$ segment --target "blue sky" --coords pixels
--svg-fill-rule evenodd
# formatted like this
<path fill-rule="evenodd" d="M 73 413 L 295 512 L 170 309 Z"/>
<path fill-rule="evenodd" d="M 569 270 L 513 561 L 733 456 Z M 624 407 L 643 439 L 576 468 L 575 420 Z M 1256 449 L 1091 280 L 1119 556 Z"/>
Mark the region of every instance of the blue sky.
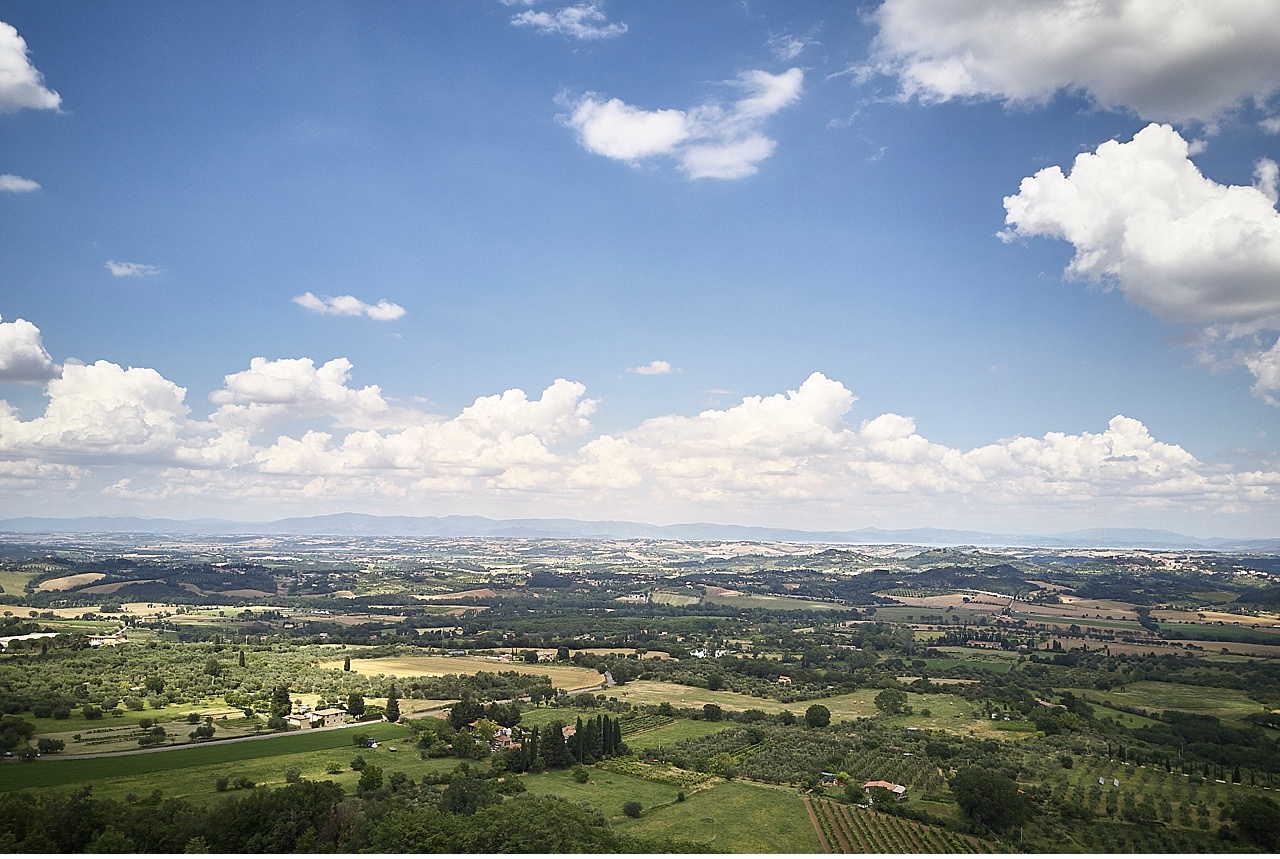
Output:
<path fill-rule="evenodd" d="M 1280 23 L 1267 2 L 1028 4 L 1008 0 L 864 2 L 565 2 L 62 4 L 17 1 L 0 18 L 0 516 L 118 514 L 260 518 L 343 511 L 699 521 L 823 528 L 938 526 L 1047 532 L 1099 526 L 1163 527 L 1198 535 L 1280 536 L 1280 216 L 1275 209 L 1280 136 Z"/>

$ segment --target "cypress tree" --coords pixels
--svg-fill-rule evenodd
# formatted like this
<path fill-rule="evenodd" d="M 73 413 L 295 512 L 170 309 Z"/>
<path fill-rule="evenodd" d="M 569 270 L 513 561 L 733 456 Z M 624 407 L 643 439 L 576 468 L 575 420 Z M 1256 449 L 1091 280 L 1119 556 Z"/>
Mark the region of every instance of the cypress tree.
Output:
<path fill-rule="evenodd" d="M 570 752 L 563 735 L 563 725 L 557 721 L 543 727 L 540 739 L 540 753 L 548 769 L 556 769 L 568 767 L 572 762 Z"/>
<path fill-rule="evenodd" d="M 524 764 L 525 772 L 533 768 L 534 762 L 538 754 L 538 731 L 536 728 L 529 731 L 526 740 L 522 745 L 522 749 L 527 749 L 527 753 L 524 756 Z"/>
<path fill-rule="evenodd" d="M 598 760 L 604 756 L 604 741 L 605 721 L 606 717 L 599 714 L 592 724 L 592 729 L 589 734 L 590 744 L 589 752 L 594 760 Z"/>
<path fill-rule="evenodd" d="M 400 710 L 398 702 L 398 695 L 393 684 L 389 692 L 387 704 L 384 713 L 386 720 L 390 722 L 398 722 L 400 717 Z"/>
<path fill-rule="evenodd" d="M 574 761 L 578 763 L 583 763 L 587 753 L 586 742 L 586 734 L 581 716 L 577 716 L 574 735 L 568 741 L 569 750 Z"/>

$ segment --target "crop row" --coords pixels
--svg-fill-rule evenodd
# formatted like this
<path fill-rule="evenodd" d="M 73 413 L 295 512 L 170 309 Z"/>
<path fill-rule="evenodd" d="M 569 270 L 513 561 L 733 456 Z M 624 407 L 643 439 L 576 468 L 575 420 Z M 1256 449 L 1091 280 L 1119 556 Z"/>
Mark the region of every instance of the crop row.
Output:
<path fill-rule="evenodd" d="M 907 853 L 926 854 L 981 853 L 991 852 L 989 845 L 973 837 L 952 832 L 946 829 L 823 799 L 812 799 L 810 803 L 814 811 L 822 833 L 831 851 L 843 853 Z"/>
<path fill-rule="evenodd" d="M 677 721 L 674 717 L 655 714 L 635 713 L 624 716 L 621 721 L 621 733 L 626 736 L 673 724 Z"/>

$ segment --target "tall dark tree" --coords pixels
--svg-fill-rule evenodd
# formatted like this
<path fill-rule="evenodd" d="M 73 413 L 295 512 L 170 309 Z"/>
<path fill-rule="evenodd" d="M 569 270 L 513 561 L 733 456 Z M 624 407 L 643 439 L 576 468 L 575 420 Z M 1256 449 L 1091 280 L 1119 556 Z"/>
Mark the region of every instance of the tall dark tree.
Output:
<path fill-rule="evenodd" d="M 563 725 L 557 721 L 543 727 L 539 737 L 539 752 L 548 769 L 558 769 L 570 766 L 573 760 L 563 734 Z"/>
<path fill-rule="evenodd" d="M 474 697 L 468 689 L 462 693 L 461 699 L 451 709 L 449 717 L 450 724 L 456 729 L 460 730 L 466 725 L 484 715 L 484 708 Z"/>
<path fill-rule="evenodd" d="M 386 706 L 384 712 L 386 720 L 394 723 L 399 721 L 400 717 L 400 709 L 398 701 L 398 694 L 393 684 L 390 689 Z"/>
<path fill-rule="evenodd" d="M 1280 846 L 1280 806 L 1271 798 L 1249 792 L 1234 800 L 1230 813 L 1231 818 L 1235 820 L 1241 833 L 1252 842 L 1264 850 L 1273 850 Z"/>
<path fill-rule="evenodd" d="M 288 715 L 292 709 L 292 703 L 290 691 L 288 686 L 282 684 L 273 688 L 271 699 L 271 715 L 281 717 Z"/>
<path fill-rule="evenodd" d="M 826 727 L 830 724 L 831 716 L 829 709 L 825 706 L 820 704 L 813 704 L 808 707 L 805 713 L 804 719 L 806 726 L 813 728 L 821 728 Z"/>
<path fill-rule="evenodd" d="M 1016 782 L 1001 772 L 973 766 L 960 769 L 951 781 L 951 789 L 958 805 L 971 819 L 993 830 L 1002 832 L 1021 824 L 1031 817 L 1032 809 L 1029 801 L 1019 792 Z"/>
<path fill-rule="evenodd" d="M 571 758 L 578 763 L 591 762 L 586 760 L 586 756 L 587 752 L 585 746 L 586 734 L 582 717 L 578 716 L 576 720 L 574 734 L 570 737 L 566 739 L 566 744 L 569 750 Z"/>

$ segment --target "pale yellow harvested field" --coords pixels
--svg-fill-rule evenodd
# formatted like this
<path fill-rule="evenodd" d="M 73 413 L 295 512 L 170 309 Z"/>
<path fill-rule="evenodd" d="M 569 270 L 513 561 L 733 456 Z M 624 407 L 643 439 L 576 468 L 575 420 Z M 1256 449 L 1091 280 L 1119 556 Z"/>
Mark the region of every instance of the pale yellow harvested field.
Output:
<path fill-rule="evenodd" d="M 1066 617 L 1090 617 L 1102 619 L 1127 620 L 1136 620 L 1137 616 L 1132 604 L 1113 600 L 1084 599 L 1069 595 L 1060 595 L 1061 603 L 1035 606 L 1028 604 L 1018 603 L 1014 610 L 1027 611 Z"/>
<path fill-rule="evenodd" d="M 656 604 L 678 606 L 695 604 L 700 601 L 700 597 L 687 594 L 661 591 L 655 591 L 651 594 L 650 601 Z"/>
<path fill-rule="evenodd" d="M 498 595 L 492 588 L 479 588 L 464 591 L 460 591 L 443 594 L 414 595 L 417 599 L 430 601 L 459 599 L 470 598 L 492 598 Z"/>
<path fill-rule="evenodd" d="M 674 707 L 689 707 L 700 708 L 707 704 L 715 704 L 725 709 L 740 711 L 754 708 L 769 713 L 776 713 L 786 709 L 803 711 L 806 705 L 785 705 L 777 701 L 721 690 L 715 691 L 659 681 L 634 681 L 608 689 L 606 695 L 639 705 L 669 703 Z"/>
<path fill-rule="evenodd" d="M 106 578 L 104 573 L 82 573 L 48 580 L 43 582 L 35 588 L 36 592 L 47 592 L 69 590 Z"/>
<path fill-rule="evenodd" d="M 1268 627 L 1280 625 L 1280 616 L 1273 614 L 1243 615 L 1211 610 L 1199 611 L 1158 610 L 1151 611 L 1152 618 L 1174 622 L 1239 624 L 1245 626 L 1250 626 L 1257 624 L 1261 627 Z"/>
<path fill-rule="evenodd" d="M 989 605 L 1003 607 L 1009 603 L 1008 599 L 986 595 L 961 593 L 957 592 L 953 594 L 937 595 L 924 597 L 914 597 L 894 595 L 885 595 L 899 603 L 914 607 L 941 609 L 969 606 Z"/>
<path fill-rule="evenodd" d="M 700 708 L 708 704 L 716 704 L 726 710 L 744 711 L 748 709 L 758 709 L 769 714 L 788 710 L 801 718 L 811 704 L 820 704 L 828 709 L 834 721 L 880 716 L 874 700 L 880 689 L 867 689 L 832 697 L 786 703 L 732 692 L 709 690 L 658 681 L 635 681 L 607 690 L 607 695 L 639 705 L 658 705 L 666 702 L 677 708 L 689 707 Z M 986 735 L 996 731 L 989 721 L 972 715 L 972 706 L 960 697 L 947 693 L 908 694 L 909 703 L 915 708 L 915 715 L 894 717 L 895 723 L 927 730 L 943 730 L 955 733 Z M 928 716 L 922 715 L 925 708 L 931 712 Z"/>
<path fill-rule="evenodd" d="M 86 613 L 97 613 L 96 607 L 52 608 L 41 608 L 37 609 L 23 605 L 0 605 L 0 612 L 10 612 L 15 616 L 26 618 L 30 617 L 32 611 L 41 614 L 51 611 L 57 618 L 68 619 L 75 619 Z"/>
<path fill-rule="evenodd" d="M 450 674 L 468 675 L 483 671 L 494 673 L 501 671 L 513 671 L 523 674 L 548 677 L 555 688 L 571 691 L 599 685 L 603 679 L 596 670 L 563 665 L 540 663 L 509 662 L 481 657 L 412 656 L 408 657 L 383 657 L 371 659 L 352 659 L 351 670 L 366 675 L 381 674 L 391 676 L 440 676 Z M 342 659 L 321 664 L 322 668 L 342 668 Z"/>

